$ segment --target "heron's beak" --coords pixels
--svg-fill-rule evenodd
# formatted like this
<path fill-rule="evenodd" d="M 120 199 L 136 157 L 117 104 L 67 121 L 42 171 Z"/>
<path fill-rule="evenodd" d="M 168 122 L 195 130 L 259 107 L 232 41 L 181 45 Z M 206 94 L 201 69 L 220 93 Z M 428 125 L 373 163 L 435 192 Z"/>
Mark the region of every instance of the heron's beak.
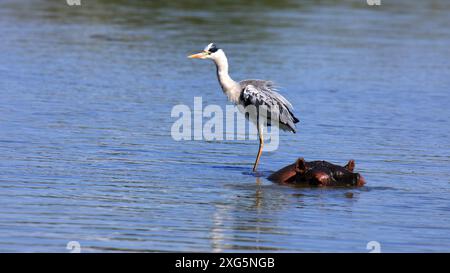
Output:
<path fill-rule="evenodd" d="M 193 58 L 204 59 L 207 55 L 207 53 L 206 52 L 202 52 L 200 53 L 199 53 L 188 56 L 188 58 Z"/>

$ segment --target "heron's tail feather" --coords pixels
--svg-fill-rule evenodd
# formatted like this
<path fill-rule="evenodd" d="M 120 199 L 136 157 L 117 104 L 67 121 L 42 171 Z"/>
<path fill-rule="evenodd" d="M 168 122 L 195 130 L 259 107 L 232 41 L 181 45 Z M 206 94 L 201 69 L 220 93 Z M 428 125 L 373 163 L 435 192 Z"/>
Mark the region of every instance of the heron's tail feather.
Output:
<path fill-rule="evenodd" d="M 286 131 L 291 132 L 295 134 L 296 132 L 296 127 L 294 123 L 292 122 L 288 122 L 287 124 L 281 123 L 280 124 L 279 128 L 283 130 L 284 131 Z"/>

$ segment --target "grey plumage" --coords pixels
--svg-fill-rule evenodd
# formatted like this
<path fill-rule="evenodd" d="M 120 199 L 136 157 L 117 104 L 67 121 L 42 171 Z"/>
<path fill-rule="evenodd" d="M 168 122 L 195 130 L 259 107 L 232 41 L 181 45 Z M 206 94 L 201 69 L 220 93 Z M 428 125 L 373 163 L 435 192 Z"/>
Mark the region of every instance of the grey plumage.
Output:
<path fill-rule="evenodd" d="M 293 115 L 293 108 L 290 102 L 285 99 L 281 94 L 279 94 L 274 86 L 273 82 L 264 80 L 244 80 L 239 82 L 241 88 L 240 103 L 245 107 L 253 104 L 259 111 L 260 107 L 267 107 L 267 125 L 270 126 L 271 117 L 275 120 L 278 119 L 280 129 L 287 131 L 296 132 L 295 124 L 300 121 Z"/>
<path fill-rule="evenodd" d="M 201 53 L 190 55 L 189 58 L 206 59 L 212 59 L 216 65 L 217 71 L 217 75 L 221 88 L 228 99 L 236 104 L 243 106 L 238 108 L 257 126 L 259 139 L 260 143 L 258 153 L 252 171 L 256 171 L 262 151 L 264 143 L 263 135 L 264 125 L 271 126 L 277 126 L 283 130 L 295 133 L 295 123 L 300 121 L 294 116 L 292 105 L 283 96 L 279 94 L 271 81 L 261 80 L 245 80 L 238 82 L 234 81 L 230 76 L 228 70 L 228 60 L 223 50 L 217 47 L 214 43 L 209 43 Z M 276 121 L 276 124 L 271 124 L 271 121 Z"/>

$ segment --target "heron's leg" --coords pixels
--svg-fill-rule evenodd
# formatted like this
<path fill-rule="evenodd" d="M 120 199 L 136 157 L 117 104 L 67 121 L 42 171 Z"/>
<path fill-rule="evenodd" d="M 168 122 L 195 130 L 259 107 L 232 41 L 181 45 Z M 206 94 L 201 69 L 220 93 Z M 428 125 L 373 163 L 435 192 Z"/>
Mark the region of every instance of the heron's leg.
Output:
<path fill-rule="evenodd" d="M 263 133 L 263 128 L 259 122 L 258 121 L 257 125 L 259 137 L 259 142 L 260 142 L 259 146 L 259 150 L 257 155 L 256 160 L 253 167 L 253 172 L 255 172 L 257 168 L 260 158 L 264 144 Z"/>

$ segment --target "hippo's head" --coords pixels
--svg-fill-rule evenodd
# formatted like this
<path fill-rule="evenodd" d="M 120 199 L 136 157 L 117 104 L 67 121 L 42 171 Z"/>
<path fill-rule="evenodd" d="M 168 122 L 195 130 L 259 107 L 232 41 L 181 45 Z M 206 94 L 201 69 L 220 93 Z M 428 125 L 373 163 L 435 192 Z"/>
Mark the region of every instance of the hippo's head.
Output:
<path fill-rule="evenodd" d="M 329 163 L 325 161 L 319 161 L 305 162 L 304 158 L 300 158 L 295 162 L 296 183 L 307 183 L 311 185 L 322 186 L 363 186 L 365 183 L 364 178 L 358 173 L 354 173 L 355 162 L 351 160 L 343 167 Z"/>

